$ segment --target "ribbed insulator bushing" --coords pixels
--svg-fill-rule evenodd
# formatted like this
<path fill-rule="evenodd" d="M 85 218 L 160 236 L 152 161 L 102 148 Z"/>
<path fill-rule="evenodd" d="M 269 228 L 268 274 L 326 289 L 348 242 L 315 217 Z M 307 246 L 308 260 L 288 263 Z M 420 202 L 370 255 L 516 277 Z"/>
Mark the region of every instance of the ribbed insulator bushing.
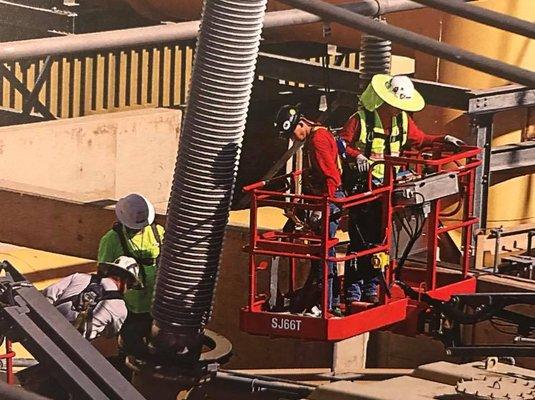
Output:
<path fill-rule="evenodd" d="M 180 138 L 180 143 L 168 209 L 165 238 L 155 291 L 152 313 L 157 327 L 168 333 L 201 332 L 209 320 L 211 313 L 225 228 L 229 214 L 254 76 L 262 26 L 267 0 L 205 0 L 197 44 L 187 107 Z"/>
<path fill-rule="evenodd" d="M 391 41 L 380 38 L 364 33 L 361 34 L 361 47 L 359 57 L 359 68 L 360 78 L 359 87 L 362 91 L 375 74 L 382 74 L 390 72 L 391 58 Z M 387 23 L 382 20 L 381 22 Z"/>

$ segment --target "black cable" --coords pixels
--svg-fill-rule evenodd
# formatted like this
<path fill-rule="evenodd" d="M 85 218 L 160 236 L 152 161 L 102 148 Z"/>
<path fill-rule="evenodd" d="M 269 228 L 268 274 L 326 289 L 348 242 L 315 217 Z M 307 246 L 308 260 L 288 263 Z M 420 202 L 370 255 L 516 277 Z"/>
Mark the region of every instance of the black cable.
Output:
<path fill-rule="evenodd" d="M 399 259 L 398 264 L 394 272 L 394 277 L 396 281 L 401 281 L 401 274 L 405 263 L 414 245 L 422 233 L 425 225 L 425 218 L 423 213 L 422 205 L 418 205 L 417 207 L 413 208 L 411 215 L 415 215 L 415 226 L 413 231 L 412 226 L 409 230 L 405 225 L 406 218 L 401 218 L 402 225 L 407 233 L 409 234 L 409 240 L 403 252 L 401 257 Z M 407 221 L 407 225 L 410 226 L 410 222 Z M 421 193 L 417 193 L 423 197 Z"/>

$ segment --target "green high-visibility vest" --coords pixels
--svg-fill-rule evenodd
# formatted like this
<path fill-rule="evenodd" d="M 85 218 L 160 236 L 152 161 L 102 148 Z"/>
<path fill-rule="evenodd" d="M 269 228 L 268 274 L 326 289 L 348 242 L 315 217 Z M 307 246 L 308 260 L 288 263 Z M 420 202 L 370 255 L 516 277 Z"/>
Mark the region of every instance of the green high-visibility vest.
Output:
<path fill-rule="evenodd" d="M 366 156 L 371 164 L 377 161 L 384 160 L 384 155 L 399 156 L 402 148 L 406 144 L 408 136 L 408 116 L 406 112 L 402 110 L 397 116 L 392 118 L 392 129 L 389 135 L 386 135 L 379 116 L 376 111 L 359 110 L 354 116 L 359 118 L 360 126 L 360 132 L 354 145 L 357 148 Z M 384 179 L 384 164 L 378 164 L 373 167 L 372 173 L 375 178 Z"/>

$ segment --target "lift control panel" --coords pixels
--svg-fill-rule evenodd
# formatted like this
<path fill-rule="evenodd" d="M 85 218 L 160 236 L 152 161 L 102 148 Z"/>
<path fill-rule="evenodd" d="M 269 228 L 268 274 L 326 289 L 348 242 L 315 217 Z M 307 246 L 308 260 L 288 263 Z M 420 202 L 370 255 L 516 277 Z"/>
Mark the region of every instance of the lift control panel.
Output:
<path fill-rule="evenodd" d="M 457 172 L 445 172 L 432 174 L 418 179 L 396 185 L 393 191 L 393 201 L 395 206 L 417 205 L 459 193 L 459 181 Z"/>

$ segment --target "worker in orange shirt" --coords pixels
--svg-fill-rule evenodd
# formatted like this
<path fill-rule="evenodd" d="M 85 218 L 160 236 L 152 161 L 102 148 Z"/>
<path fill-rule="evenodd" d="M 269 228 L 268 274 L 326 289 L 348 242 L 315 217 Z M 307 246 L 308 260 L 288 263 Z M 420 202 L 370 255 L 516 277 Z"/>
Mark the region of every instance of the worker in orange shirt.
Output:
<path fill-rule="evenodd" d="M 333 134 L 325 127 L 308 119 L 302 114 L 300 105 L 284 105 L 276 115 L 275 125 L 277 132 L 283 137 L 305 142 L 305 150 L 308 156 L 309 167 L 308 172 L 303 178 L 303 190 L 305 194 L 320 195 L 327 195 L 332 198 L 344 197 L 344 193 L 341 187 L 341 171 L 338 156 L 338 149 Z M 336 262 L 328 262 L 328 304 L 329 312 L 335 316 L 341 316 L 338 278 Z M 323 276 L 322 269 L 318 262 L 313 262 L 311 276 L 317 283 L 321 283 Z M 329 232 L 329 237 L 334 237 L 339 224 L 339 217 L 330 219 Z M 337 213 L 341 210 L 334 204 L 330 203 L 330 216 Z M 335 248 L 329 248 L 329 256 L 336 256 Z"/>
<path fill-rule="evenodd" d="M 450 135 L 428 135 L 418 128 L 409 113 L 422 110 L 425 105 L 424 99 L 407 76 L 392 76 L 384 74 L 377 74 L 372 79 L 360 98 L 360 108 L 346 123 L 342 130 L 337 133 L 342 144 L 342 155 L 345 160 L 344 177 L 344 185 L 349 194 L 359 193 L 367 190 L 367 175 L 371 172 L 374 184 L 380 184 L 384 177 L 384 164 L 373 164 L 384 159 L 384 155 L 398 156 L 407 148 L 421 148 L 428 147 L 435 143 L 441 143 L 457 149 L 466 144 L 462 140 Z M 350 238 L 350 252 L 358 252 L 383 242 L 384 229 L 381 225 L 382 208 L 379 200 L 350 209 L 350 221 L 348 225 Z M 372 255 L 348 262 L 345 267 L 345 284 L 346 302 L 363 301 L 374 303 L 379 303 L 377 288 L 377 272 L 372 265 Z"/>

